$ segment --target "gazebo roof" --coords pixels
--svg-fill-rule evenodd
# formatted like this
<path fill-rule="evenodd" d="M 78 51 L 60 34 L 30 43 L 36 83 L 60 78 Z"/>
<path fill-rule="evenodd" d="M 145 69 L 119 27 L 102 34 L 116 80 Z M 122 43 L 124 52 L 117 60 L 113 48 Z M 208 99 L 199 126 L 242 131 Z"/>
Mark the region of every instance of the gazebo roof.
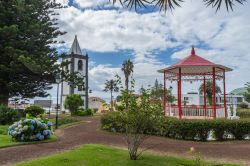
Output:
<path fill-rule="evenodd" d="M 183 73 L 188 73 L 192 74 L 197 73 L 210 73 L 212 72 L 212 68 L 214 67 L 216 68 L 216 72 L 218 72 L 222 70 L 228 71 L 232 71 L 232 69 L 222 65 L 216 64 L 197 55 L 196 55 L 194 47 L 192 47 L 191 55 L 181 60 L 177 63 L 166 68 L 160 70 L 157 72 L 164 73 L 165 70 L 167 72 L 178 73 L 178 69 L 181 68 Z"/>

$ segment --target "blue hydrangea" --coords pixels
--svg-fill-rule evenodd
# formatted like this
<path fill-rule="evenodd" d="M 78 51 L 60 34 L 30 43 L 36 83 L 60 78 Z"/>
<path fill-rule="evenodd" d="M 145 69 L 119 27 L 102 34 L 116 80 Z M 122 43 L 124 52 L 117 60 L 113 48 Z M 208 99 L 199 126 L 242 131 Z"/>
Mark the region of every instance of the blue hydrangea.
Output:
<path fill-rule="evenodd" d="M 52 132 L 48 126 L 49 126 L 53 124 L 50 122 L 45 122 L 39 118 L 35 118 L 33 119 L 24 119 L 26 120 L 16 122 L 8 128 L 8 133 L 10 136 L 18 141 L 32 141 L 43 140 L 49 138 L 52 134 Z M 38 129 L 37 127 L 38 125 Z"/>
<path fill-rule="evenodd" d="M 40 135 L 38 139 L 40 140 L 44 140 L 45 137 L 42 135 Z"/>
<path fill-rule="evenodd" d="M 31 120 L 31 124 L 35 124 L 35 120 Z"/>
<path fill-rule="evenodd" d="M 36 137 L 38 140 L 41 135 L 41 133 L 37 133 L 36 136 Z"/>
<path fill-rule="evenodd" d="M 49 120 L 49 122 L 47 122 L 47 124 L 49 127 L 53 125 L 52 124 Z"/>
<path fill-rule="evenodd" d="M 32 125 L 30 127 L 31 130 L 34 130 L 35 127 Z"/>

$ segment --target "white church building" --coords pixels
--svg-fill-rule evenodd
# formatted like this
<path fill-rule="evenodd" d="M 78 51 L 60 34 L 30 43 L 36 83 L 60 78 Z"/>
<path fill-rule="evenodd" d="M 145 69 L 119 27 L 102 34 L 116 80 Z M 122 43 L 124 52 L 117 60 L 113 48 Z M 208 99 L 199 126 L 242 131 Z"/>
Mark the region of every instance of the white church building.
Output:
<path fill-rule="evenodd" d="M 73 73 L 78 72 L 80 77 L 84 78 L 83 79 L 83 81 L 81 85 L 79 86 L 75 85 L 71 82 L 67 82 L 63 81 L 61 84 L 61 107 L 60 105 L 61 111 L 67 111 L 64 107 L 64 103 L 67 95 L 74 94 L 80 94 L 84 102 L 84 107 L 85 109 L 88 108 L 88 55 L 87 53 L 84 55 L 81 50 L 80 46 L 77 39 L 77 36 L 75 36 L 73 43 L 69 52 L 68 55 L 63 58 L 63 62 L 69 62 L 69 63 L 65 68 L 64 70 L 66 70 L 71 73 Z"/>

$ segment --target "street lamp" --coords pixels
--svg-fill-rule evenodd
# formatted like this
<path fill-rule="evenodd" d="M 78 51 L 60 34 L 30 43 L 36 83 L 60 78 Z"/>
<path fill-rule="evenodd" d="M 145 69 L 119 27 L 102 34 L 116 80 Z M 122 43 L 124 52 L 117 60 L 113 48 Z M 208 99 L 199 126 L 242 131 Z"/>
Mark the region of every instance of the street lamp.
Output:
<path fill-rule="evenodd" d="M 52 100 L 52 96 L 49 94 L 50 105 L 49 110 L 49 117 L 50 119 L 51 110 Z"/>
<path fill-rule="evenodd" d="M 171 105 L 172 105 L 172 98 L 171 100 L 172 96 L 172 91 L 173 87 L 171 86 L 169 87 L 170 91 L 170 100 L 169 101 L 170 103 L 169 110 L 170 108 L 169 112 L 170 116 L 173 116 Z"/>
<path fill-rule="evenodd" d="M 61 81 L 60 75 L 58 75 L 60 74 L 56 75 L 57 90 L 57 98 L 56 111 L 56 127 L 54 128 L 58 129 L 58 111 L 59 107 L 58 109 L 59 105 L 58 107 L 59 92 L 59 85 Z"/>

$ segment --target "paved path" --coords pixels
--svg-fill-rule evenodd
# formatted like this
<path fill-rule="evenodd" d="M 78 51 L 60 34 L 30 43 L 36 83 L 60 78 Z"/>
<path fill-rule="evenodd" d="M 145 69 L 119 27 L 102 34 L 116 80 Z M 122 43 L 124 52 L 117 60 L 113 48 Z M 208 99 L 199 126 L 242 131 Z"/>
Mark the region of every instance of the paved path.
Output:
<path fill-rule="evenodd" d="M 118 146 L 126 146 L 120 134 L 113 134 L 105 132 L 99 130 L 100 126 L 99 117 L 87 117 L 83 119 L 89 122 L 67 128 L 59 130 L 55 133 L 59 136 L 59 140 L 55 142 L 40 144 L 29 145 L 13 147 L 2 149 L 0 149 L 0 166 L 18 162 L 36 157 L 51 155 L 64 150 L 68 150 L 76 147 L 83 144 L 95 143 L 111 145 Z M 150 145 L 154 144 L 157 145 L 153 150 L 158 153 L 165 155 L 167 154 L 179 156 L 188 156 L 188 151 L 190 147 L 194 147 L 198 151 L 207 159 L 218 161 L 230 162 L 243 163 L 250 166 L 250 141 L 238 142 L 208 143 L 195 142 L 189 141 L 174 140 L 161 137 L 150 137 L 145 143 L 146 145 Z"/>

